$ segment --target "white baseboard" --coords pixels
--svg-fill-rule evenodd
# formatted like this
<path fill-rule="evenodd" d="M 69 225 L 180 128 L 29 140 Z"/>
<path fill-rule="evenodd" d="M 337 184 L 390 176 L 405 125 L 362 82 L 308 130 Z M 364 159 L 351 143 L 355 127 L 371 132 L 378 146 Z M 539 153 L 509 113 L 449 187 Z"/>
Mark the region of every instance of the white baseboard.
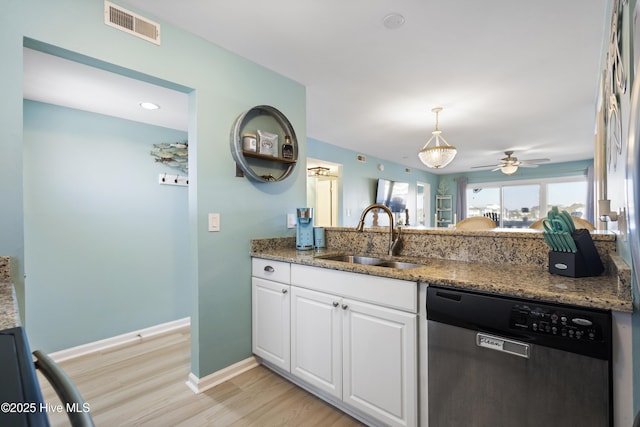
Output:
<path fill-rule="evenodd" d="M 190 326 L 190 317 L 184 318 L 135 331 L 93 342 L 74 347 L 49 354 L 49 355 L 55 362 L 59 362 L 122 345 L 142 340 L 142 339 L 166 333 L 182 328 Z"/>
<path fill-rule="evenodd" d="M 258 366 L 258 364 L 254 356 L 250 357 L 213 373 L 202 378 L 199 378 L 192 373 L 189 374 L 186 384 L 195 394 L 201 393 L 219 384 Z"/>

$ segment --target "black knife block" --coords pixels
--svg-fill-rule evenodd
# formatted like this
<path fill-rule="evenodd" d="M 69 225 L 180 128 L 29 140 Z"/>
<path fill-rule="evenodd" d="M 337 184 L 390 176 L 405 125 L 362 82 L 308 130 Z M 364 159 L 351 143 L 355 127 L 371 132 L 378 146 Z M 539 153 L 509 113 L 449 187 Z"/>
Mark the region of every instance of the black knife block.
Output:
<path fill-rule="evenodd" d="M 573 232 L 572 236 L 577 248 L 577 253 L 565 252 L 559 252 L 549 251 L 549 273 L 570 277 L 581 277 L 598 276 L 604 271 L 604 267 L 588 230 L 584 229 L 578 229 Z"/>

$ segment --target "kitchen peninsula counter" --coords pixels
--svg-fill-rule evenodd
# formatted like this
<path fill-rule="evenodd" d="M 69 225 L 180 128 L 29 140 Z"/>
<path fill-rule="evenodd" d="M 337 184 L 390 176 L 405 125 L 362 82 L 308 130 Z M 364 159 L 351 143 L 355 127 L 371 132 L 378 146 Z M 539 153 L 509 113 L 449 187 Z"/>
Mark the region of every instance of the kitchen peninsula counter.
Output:
<path fill-rule="evenodd" d="M 6 256 L 0 256 L 0 330 L 17 327 L 20 326 L 19 314 L 15 290 L 10 278 L 9 267 L 9 261 L 10 257 Z"/>
<path fill-rule="evenodd" d="M 336 254 L 351 254 L 375 256 L 381 258 L 389 258 L 377 252 L 362 250 L 363 246 L 350 242 L 346 246 L 338 235 L 332 236 L 337 246 L 329 244 L 329 229 L 327 229 L 327 249 L 297 252 L 294 238 L 264 239 L 252 241 L 251 256 L 255 257 L 344 271 L 440 285 L 517 297 L 632 313 L 631 282 L 631 270 L 615 252 L 611 251 L 600 255 L 607 268 L 602 276 L 574 278 L 550 274 L 546 265 L 532 263 L 486 262 L 471 260 L 446 259 L 430 256 L 418 256 L 410 251 L 408 255 L 395 256 L 392 260 L 421 264 L 417 268 L 400 269 L 327 260 L 320 257 Z M 530 233 L 504 232 L 476 232 L 475 237 L 488 236 L 493 240 L 503 238 L 526 238 L 543 240 L 540 246 L 528 241 L 529 251 L 542 250 L 547 253 L 542 236 Z M 605 242 L 615 242 L 615 236 L 593 237 Z M 372 237 L 366 232 L 357 234 L 370 241 Z M 459 234 L 463 237 L 475 236 L 473 231 Z M 460 253 L 469 250 L 458 246 L 456 250 Z M 448 239 L 454 237 L 450 232 L 445 234 Z M 434 230 L 432 234 L 442 234 L 441 230 Z M 388 232 L 382 234 L 383 239 Z"/>

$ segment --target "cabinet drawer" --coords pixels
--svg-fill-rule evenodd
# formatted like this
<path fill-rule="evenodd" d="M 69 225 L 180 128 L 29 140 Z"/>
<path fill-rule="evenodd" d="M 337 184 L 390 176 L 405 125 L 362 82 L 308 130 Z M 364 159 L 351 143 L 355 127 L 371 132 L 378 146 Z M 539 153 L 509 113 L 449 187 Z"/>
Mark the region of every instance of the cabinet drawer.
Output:
<path fill-rule="evenodd" d="M 361 301 L 406 311 L 417 314 L 417 283 L 395 279 L 356 273 L 335 270 L 296 264 L 292 264 L 291 269 L 291 284 L 297 286 L 322 292 L 331 293 L 338 296 L 357 299 Z"/>
<path fill-rule="evenodd" d="M 290 282 L 290 264 L 285 262 L 271 260 L 258 258 L 252 258 L 252 276 L 289 284 Z"/>

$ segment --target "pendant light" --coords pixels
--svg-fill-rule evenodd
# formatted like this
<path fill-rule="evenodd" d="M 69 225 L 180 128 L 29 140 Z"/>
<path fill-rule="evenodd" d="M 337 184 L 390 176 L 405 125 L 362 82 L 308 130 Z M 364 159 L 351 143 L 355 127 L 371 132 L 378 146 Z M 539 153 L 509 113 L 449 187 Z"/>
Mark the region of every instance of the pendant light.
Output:
<path fill-rule="evenodd" d="M 446 141 L 438 127 L 438 115 L 441 110 L 442 112 L 442 107 L 436 107 L 431 110 L 436 114 L 436 125 L 431 137 L 419 152 L 418 155 L 423 164 L 431 168 L 441 168 L 447 166 L 454 158 L 457 152 L 457 149 Z M 429 144 L 435 140 L 435 144 L 429 148 Z"/>

